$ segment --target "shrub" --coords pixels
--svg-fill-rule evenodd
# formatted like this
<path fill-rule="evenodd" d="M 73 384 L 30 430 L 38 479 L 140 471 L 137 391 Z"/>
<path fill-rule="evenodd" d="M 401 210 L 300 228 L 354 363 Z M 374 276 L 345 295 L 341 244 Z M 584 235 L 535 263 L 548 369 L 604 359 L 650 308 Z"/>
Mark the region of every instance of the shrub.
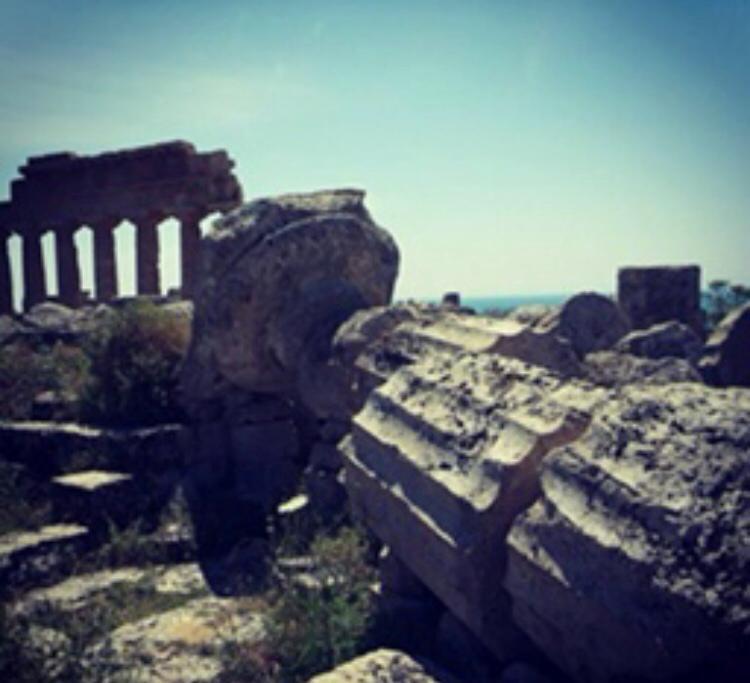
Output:
<path fill-rule="evenodd" d="M 743 285 L 732 284 L 724 280 L 716 280 L 709 283 L 709 287 L 706 297 L 705 306 L 707 319 L 707 323 L 709 330 L 714 329 L 730 311 L 750 301 L 750 288 Z"/>
<path fill-rule="evenodd" d="M 22 341 L 0 347 L 0 417 L 19 420 L 31 418 L 33 401 L 36 396 L 45 391 L 52 391 L 76 396 L 88 380 L 89 362 L 83 351 L 79 348 L 58 342 L 51 347 L 45 346 L 34 348 Z M 75 415 L 68 415 L 64 417 L 75 417 Z"/>
<path fill-rule="evenodd" d="M 360 533 L 351 527 L 343 527 L 335 537 L 318 536 L 313 542 L 311 548 L 314 570 L 312 586 L 296 579 L 287 582 L 271 610 L 268 622 L 271 651 L 279 665 L 281 681 L 302 681 L 319 672 L 331 669 L 363 651 L 367 633 L 372 621 L 372 585 L 374 581 L 374 571 L 365 561 L 366 545 Z"/>
<path fill-rule="evenodd" d="M 88 346 L 91 363 L 91 379 L 82 396 L 82 415 L 85 420 L 117 426 L 145 425 L 178 420 L 182 416 L 176 401 L 176 373 L 187 347 L 190 331 L 185 322 L 165 312 L 149 301 L 135 301 L 126 306 L 107 321 L 93 334 Z"/>

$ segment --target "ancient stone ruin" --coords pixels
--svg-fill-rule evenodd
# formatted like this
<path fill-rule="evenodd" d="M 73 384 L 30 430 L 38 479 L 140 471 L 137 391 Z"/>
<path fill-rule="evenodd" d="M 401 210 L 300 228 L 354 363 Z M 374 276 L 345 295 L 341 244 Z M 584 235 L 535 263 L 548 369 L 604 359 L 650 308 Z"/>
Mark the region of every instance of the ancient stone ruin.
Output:
<path fill-rule="evenodd" d="M 620 269 L 618 276 L 618 303 L 622 310 L 628 317 L 633 329 L 645 329 L 655 324 L 674 320 L 686 324 L 702 337 L 704 333 L 704 323 L 700 303 L 700 269 L 697 265 L 674 267 L 629 267 Z"/>
<path fill-rule="evenodd" d="M 192 296 L 196 274 L 201 219 L 215 211 L 223 212 L 238 205 L 242 198 L 241 188 L 232 172 L 233 162 L 224 151 L 200 153 L 189 143 L 179 141 L 91 156 L 81 156 L 68 152 L 32 157 L 19 169 L 22 177 L 11 182 L 10 201 L 0 202 L 0 314 L 12 312 L 12 292 L 7 240 L 13 234 L 21 235 L 22 240 L 24 295 L 24 310 L 47 299 L 40 239 L 45 232 L 54 231 L 55 239 L 60 302 L 74 308 L 81 303 L 80 273 L 74 235 L 82 226 L 93 229 L 94 248 L 95 298 L 102 303 L 117 297 L 117 275 L 113 231 L 122 220 L 130 220 L 136 227 L 137 273 L 137 293 L 160 294 L 158 224 L 170 216 L 179 220 L 182 252 L 182 296 Z"/>
<path fill-rule="evenodd" d="M 165 491 L 179 480 L 187 492 L 195 538 L 218 554 L 226 528 L 249 530 L 264 541 L 268 523 L 289 514 L 329 519 L 350 513 L 366 526 L 379 553 L 378 609 L 391 639 L 378 645 L 409 651 L 378 650 L 319 680 L 414 680 L 473 683 L 532 681 L 559 683 L 700 683 L 705 680 L 744 681 L 750 662 L 750 395 L 747 365 L 750 307 L 731 313 L 705 345 L 697 295 L 700 273 L 695 267 L 623 270 L 617 299 L 590 292 L 577 294 L 557 308 L 498 318 L 475 314 L 451 294 L 441 306 L 390 302 L 400 262 L 397 244 L 368 214 L 362 190 L 342 189 L 261 199 L 227 212 L 202 240 L 190 348 L 180 374 L 181 399 L 189 420 L 171 431 L 125 438 L 119 431 L 88 433 L 78 427 L 0 426 L 0 445 L 44 469 L 75 450 L 69 442 L 115 443 L 132 476 L 158 463 Z M 108 484 L 120 491 L 133 489 L 133 480 L 121 476 Z M 57 489 L 81 484 L 76 475 L 56 478 Z M 436 659 L 437 668 L 422 662 L 420 654 Z M 69 446 L 51 449 L 65 437 Z"/>

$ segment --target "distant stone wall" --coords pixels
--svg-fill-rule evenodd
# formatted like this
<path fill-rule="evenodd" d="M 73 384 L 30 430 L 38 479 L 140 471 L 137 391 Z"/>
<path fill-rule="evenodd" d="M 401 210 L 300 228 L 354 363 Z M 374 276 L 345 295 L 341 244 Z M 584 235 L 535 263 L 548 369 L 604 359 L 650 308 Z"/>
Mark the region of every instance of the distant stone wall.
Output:
<path fill-rule="evenodd" d="M 7 241 L 14 232 L 23 238 L 22 250 L 25 310 L 47 298 L 40 240 L 49 229 L 55 233 L 59 296 L 62 303 L 74 307 L 81 303 L 80 275 L 74 233 L 86 225 L 93 230 L 96 298 L 103 302 L 117 296 L 117 274 L 113 230 L 125 219 L 136 225 L 137 289 L 139 294 L 158 294 L 160 290 L 158 262 L 158 224 L 170 216 L 181 222 L 182 267 L 182 296 L 192 295 L 200 237 L 200 220 L 211 212 L 228 210 L 242 203 L 242 190 L 231 170 L 234 164 L 225 151 L 198 153 L 190 143 L 179 141 L 91 156 L 80 156 L 67 152 L 29 158 L 19 170 L 22 177 L 11 182 L 11 200 L 0 203 L 0 314 L 12 312 L 12 288 Z"/>
<path fill-rule="evenodd" d="M 644 329 L 658 323 L 675 320 L 685 323 L 693 329 L 702 337 L 704 333 L 703 317 L 700 306 L 700 267 L 695 265 L 672 267 L 628 267 L 620 269 L 618 275 L 618 303 L 629 318 L 633 329 Z"/>

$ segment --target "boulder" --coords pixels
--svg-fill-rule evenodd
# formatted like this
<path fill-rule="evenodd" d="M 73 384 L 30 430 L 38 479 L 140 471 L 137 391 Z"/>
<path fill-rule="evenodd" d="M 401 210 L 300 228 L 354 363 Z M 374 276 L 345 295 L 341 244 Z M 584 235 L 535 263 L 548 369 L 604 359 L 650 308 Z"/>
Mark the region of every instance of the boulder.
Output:
<path fill-rule="evenodd" d="M 347 486 L 353 509 L 393 552 L 497 657 L 508 658 L 522 650 L 525 644 L 510 622 L 508 606 L 499 581 L 504 561 L 504 537 L 515 516 L 533 502 L 538 490 L 537 466 L 549 450 L 578 437 L 587 426 L 589 410 L 605 392 L 517 360 L 485 354 L 433 352 L 415 364 L 402 367 L 371 394 L 362 411 L 355 416 L 351 435 L 341 443 Z"/>
<path fill-rule="evenodd" d="M 710 337 L 705 347 L 704 354 L 699 363 L 699 368 L 706 382 L 715 386 L 750 386 L 750 302 L 728 314 L 722 321 Z"/>
<path fill-rule="evenodd" d="M 750 393 L 744 390 L 715 390 L 696 383 L 658 386 L 627 386 L 598 406 L 586 434 L 552 451 L 541 463 L 541 498 L 514 522 L 508 538 L 508 561 L 504 584 L 512 596 L 515 621 L 552 661 L 577 681 L 745 681 L 750 663 L 750 592 L 747 587 L 750 563 Z"/>
<path fill-rule="evenodd" d="M 314 677 L 308 683 L 399 683 L 407 681 L 411 683 L 459 683 L 452 676 L 440 670 L 434 665 L 424 660 L 416 659 L 405 653 L 395 650 L 383 648 L 363 655 L 344 664 L 331 671 Z"/>
<path fill-rule="evenodd" d="M 668 357 L 685 359 L 695 366 L 700 356 L 703 348 L 703 342 L 693 329 L 678 321 L 668 321 L 663 323 L 659 323 L 644 330 L 636 330 L 631 332 L 617 342 L 613 350 L 645 358 L 658 359 Z"/>
<path fill-rule="evenodd" d="M 181 379 L 184 400 L 192 415 L 197 413 L 202 402 L 216 400 L 227 386 L 299 397 L 313 411 L 324 417 L 337 413 L 340 385 L 336 370 L 328 367 L 331 339 L 337 327 L 358 309 L 385 304 L 390 300 L 398 267 L 398 251 L 389 234 L 375 224 L 363 204 L 364 192 L 356 190 L 332 190 L 257 200 L 222 217 L 202 242 L 202 265 L 195 305 L 193 338 Z"/>
<path fill-rule="evenodd" d="M 587 353 L 611 348 L 615 343 L 629 331 L 630 327 L 626 317 L 612 299 L 600 294 L 587 292 L 578 294 L 570 298 L 558 309 L 537 323 L 537 328 L 560 336 L 569 341 L 576 355 L 582 359 Z"/>

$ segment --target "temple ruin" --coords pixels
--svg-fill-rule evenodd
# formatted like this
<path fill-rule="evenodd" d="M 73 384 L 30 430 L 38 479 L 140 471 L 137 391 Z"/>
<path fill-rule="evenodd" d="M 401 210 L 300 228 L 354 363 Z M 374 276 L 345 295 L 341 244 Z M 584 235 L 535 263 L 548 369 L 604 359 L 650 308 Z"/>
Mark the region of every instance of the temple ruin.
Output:
<path fill-rule="evenodd" d="M 102 303 L 119 295 L 113 230 L 126 219 L 135 226 L 137 294 L 142 295 L 160 294 L 158 224 L 170 217 L 180 222 L 182 295 L 189 298 L 192 294 L 200 239 L 200 221 L 212 212 L 224 212 L 239 205 L 242 200 L 241 187 L 232 172 L 234 164 L 225 151 L 199 153 L 191 143 L 176 141 L 151 146 L 87 156 L 66 152 L 30 158 L 19 170 L 21 177 L 11 181 L 10 201 L 0 202 L 0 314 L 13 312 L 13 296 L 8 241 L 13 234 L 21 236 L 25 311 L 48 298 L 40 238 L 49 230 L 55 233 L 59 302 L 74 308 L 82 303 L 79 263 L 74 234 L 85 225 L 93 230 L 95 298 Z"/>

